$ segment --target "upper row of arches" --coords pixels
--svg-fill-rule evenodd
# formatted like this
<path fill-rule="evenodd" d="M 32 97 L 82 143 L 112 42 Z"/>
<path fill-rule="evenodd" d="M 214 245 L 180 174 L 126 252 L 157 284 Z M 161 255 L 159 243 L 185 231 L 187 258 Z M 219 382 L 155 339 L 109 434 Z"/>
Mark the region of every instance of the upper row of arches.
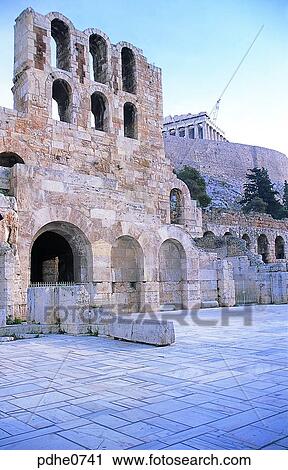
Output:
<path fill-rule="evenodd" d="M 67 71 L 71 71 L 71 42 L 70 37 L 71 35 L 69 26 L 62 20 L 58 18 L 54 18 L 51 22 L 51 36 L 55 42 L 55 47 L 51 47 L 51 63 L 60 69 Z M 91 70 L 94 81 L 105 84 L 108 80 L 108 50 L 107 41 L 101 35 L 94 33 L 89 36 L 89 52 L 90 56 Z M 122 47 L 121 52 L 122 89 L 123 91 L 136 94 L 136 64 L 134 52 L 128 47 Z"/>

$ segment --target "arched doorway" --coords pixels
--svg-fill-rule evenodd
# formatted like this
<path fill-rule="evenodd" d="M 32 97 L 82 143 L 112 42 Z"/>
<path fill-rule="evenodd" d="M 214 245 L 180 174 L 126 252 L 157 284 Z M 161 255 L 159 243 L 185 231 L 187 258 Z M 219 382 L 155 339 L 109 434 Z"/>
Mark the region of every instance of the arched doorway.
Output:
<path fill-rule="evenodd" d="M 112 247 L 111 257 L 112 277 L 112 292 L 115 303 L 119 312 L 139 312 L 141 308 L 141 281 L 143 281 L 143 252 L 141 247 L 137 241 L 133 237 L 127 236 L 121 236 L 116 241 Z"/>
<path fill-rule="evenodd" d="M 285 244 L 284 240 L 282 236 L 277 236 L 275 240 L 275 255 L 276 259 L 285 259 Z"/>
<path fill-rule="evenodd" d="M 269 243 L 267 238 L 265 234 L 261 234 L 258 238 L 257 243 L 257 250 L 258 254 L 262 256 L 262 260 L 264 263 L 268 263 L 269 262 L 270 254 Z"/>
<path fill-rule="evenodd" d="M 245 242 L 246 243 L 246 247 L 249 251 L 251 247 L 251 240 L 248 234 L 243 234 L 242 238 Z"/>
<path fill-rule="evenodd" d="M 59 283 L 66 282 L 85 283 L 92 280 L 92 252 L 90 243 L 82 231 L 74 225 L 66 222 L 52 222 L 41 228 L 35 236 L 31 250 L 31 283 Z"/>
<path fill-rule="evenodd" d="M 31 256 L 31 282 L 49 282 L 53 283 L 64 282 L 74 282 L 74 262 L 72 248 L 63 236 L 51 231 L 45 232 L 36 239 L 33 245 Z"/>
<path fill-rule="evenodd" d="M 160 305 L 174 305 L 177 309 L 181 309 L 184 303 L 183 294 L 184 285 L 187 277 L 186 272 L 186 256 L 185 251 L 181 243 L 174 239 L 168 239 L 162 243 L 159 252 L 159 279 L 160 283 L 159 288 Z"/>

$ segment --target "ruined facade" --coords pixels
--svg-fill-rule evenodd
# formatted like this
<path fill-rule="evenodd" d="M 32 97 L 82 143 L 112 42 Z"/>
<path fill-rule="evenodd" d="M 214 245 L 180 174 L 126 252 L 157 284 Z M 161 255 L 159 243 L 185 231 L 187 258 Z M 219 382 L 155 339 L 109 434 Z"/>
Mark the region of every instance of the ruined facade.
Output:
<path fill-rule="evenodd" d="M 175 176 L 171 162 L 165 156 L 162 132 L 162 89 L 160 69 L 148 63 L 141 50 L 125 42 L 113 45 L 105 34 L 97 29 L 76 30 L 71 21 L 59 13 L 39 14 L 29 7 L 17 18 L 15 27 L 14 110 L 0 108 L 0 322 L 4 325 L 7 317 L 19 317 L 43 323 L 57 321 L 55 307 L 80 307 L 88 310 L 102 307 L 114 312 L 149 312 L 161 309 L 198 308 L 202 306 L 235 306 L 235 268 L 230 254 L 207 247 L 203 235 L 202 211 L 191 198 L 187 186 Z M 205 221 L 204 231 L 210 230 Z"/>
<path fill-rule="evenodd" d="M 172 304 L 176 308 L 199 306 L 207 294 L 222 305 L 234 305 L 233 287 L 228 297 L 224 292 L 231 283 L 231 266 L 216 257 L 197 248 L 193 239 L 202 236 L 202 212 L 190 197 L 188 189 L 173 173 L 171 164 L 165 157 L 162 136 L 162 94 L 160 69 L 148 63 L 140 50 L 125 42 L 113 45 L 104 33 L 96 29 L 76 30 L 71 21 L 59 13 L 39 14 L 29 8 L 22 12 L 15 24 L 14 110 L 0 108 L 0 235 L 0 308 L 2 325 L 6 316 L 28 317 L 32 310 L 39 313 L 43 306 L 52 307 L 56 297 L 51 294 L 54 285 L 71 285 L 61 302 L 92 306 L 106 306 L 115 311 L 148 311 Z M 47 294 L 38 295 L 43 287 Z"/>

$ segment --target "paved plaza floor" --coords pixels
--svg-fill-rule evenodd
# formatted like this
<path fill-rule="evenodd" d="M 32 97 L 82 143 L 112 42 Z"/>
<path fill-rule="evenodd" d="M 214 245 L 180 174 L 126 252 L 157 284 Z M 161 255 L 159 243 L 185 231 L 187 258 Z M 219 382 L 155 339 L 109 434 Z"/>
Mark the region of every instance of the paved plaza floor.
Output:
<path fill-rule="evenodd" d="M 0 344 L 0 449 L 7 449 L 191 449 L 284 449 L 288 447 L 287 330 L 288 305 L 278 306 L 256 306 L 245 310 L 238 308 L 228 310 L 214 309 L 200 311 L 198 318 L 175 311 L 169 315 L 175 320 L 176 342 L 173 346 L 159 348 L 147 345 L 124 342 L 102 337 L 55 335 Z"/>

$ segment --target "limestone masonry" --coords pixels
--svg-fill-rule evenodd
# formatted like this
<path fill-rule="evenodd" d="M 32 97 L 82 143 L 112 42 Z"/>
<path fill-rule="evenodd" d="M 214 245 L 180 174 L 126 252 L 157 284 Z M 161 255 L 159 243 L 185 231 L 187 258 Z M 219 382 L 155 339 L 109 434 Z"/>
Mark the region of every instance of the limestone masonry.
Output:
<path fill-rule="evenodd" d="M 153 312 L 162 309 L 197 308 L 207 305 L 231 306 L 243 301 L 240 284 L 248 272 L 252 283 L 246 286 L 248 292 L 257 285 L 257 301 L 286 303 L 288 278 L 286 258 L 287 228 L 285 222 L 276 227 L 273 222 L 263 223 L 252 235 L 251 227 L 243 234 L 237 229 L 224 237 L 219 227 L 224 225 L 226 230 L 243 223 L 239 220 L 213 221 L 205 216 L 202 223 L 202 211 L 190 197 L 188 187 L 173 174 L 173 165 L 165 155 L 162 133 L 162 86 L 160 69 L 148 63 L 141 50 L 123 41 L 113 46 L 106 34 L 94 28 L 78 31 L 69 19 L 57 12 L 41 15 L 28 8 L 15 20 L 14 110 L 0 108 L 0 325 L 16 317 L 49 324 L 63 322 L 68 325 L 88 322 L 93 312 Z M 243 238 L 245 234 L 252 238 L 252 246 Z M 224 142 L 211 142 L 215 145 L 228 145 Z M 265 284 L 265 295 L 259 286 Z M 58 316 L 65 313 L 65 321 Z"/>

